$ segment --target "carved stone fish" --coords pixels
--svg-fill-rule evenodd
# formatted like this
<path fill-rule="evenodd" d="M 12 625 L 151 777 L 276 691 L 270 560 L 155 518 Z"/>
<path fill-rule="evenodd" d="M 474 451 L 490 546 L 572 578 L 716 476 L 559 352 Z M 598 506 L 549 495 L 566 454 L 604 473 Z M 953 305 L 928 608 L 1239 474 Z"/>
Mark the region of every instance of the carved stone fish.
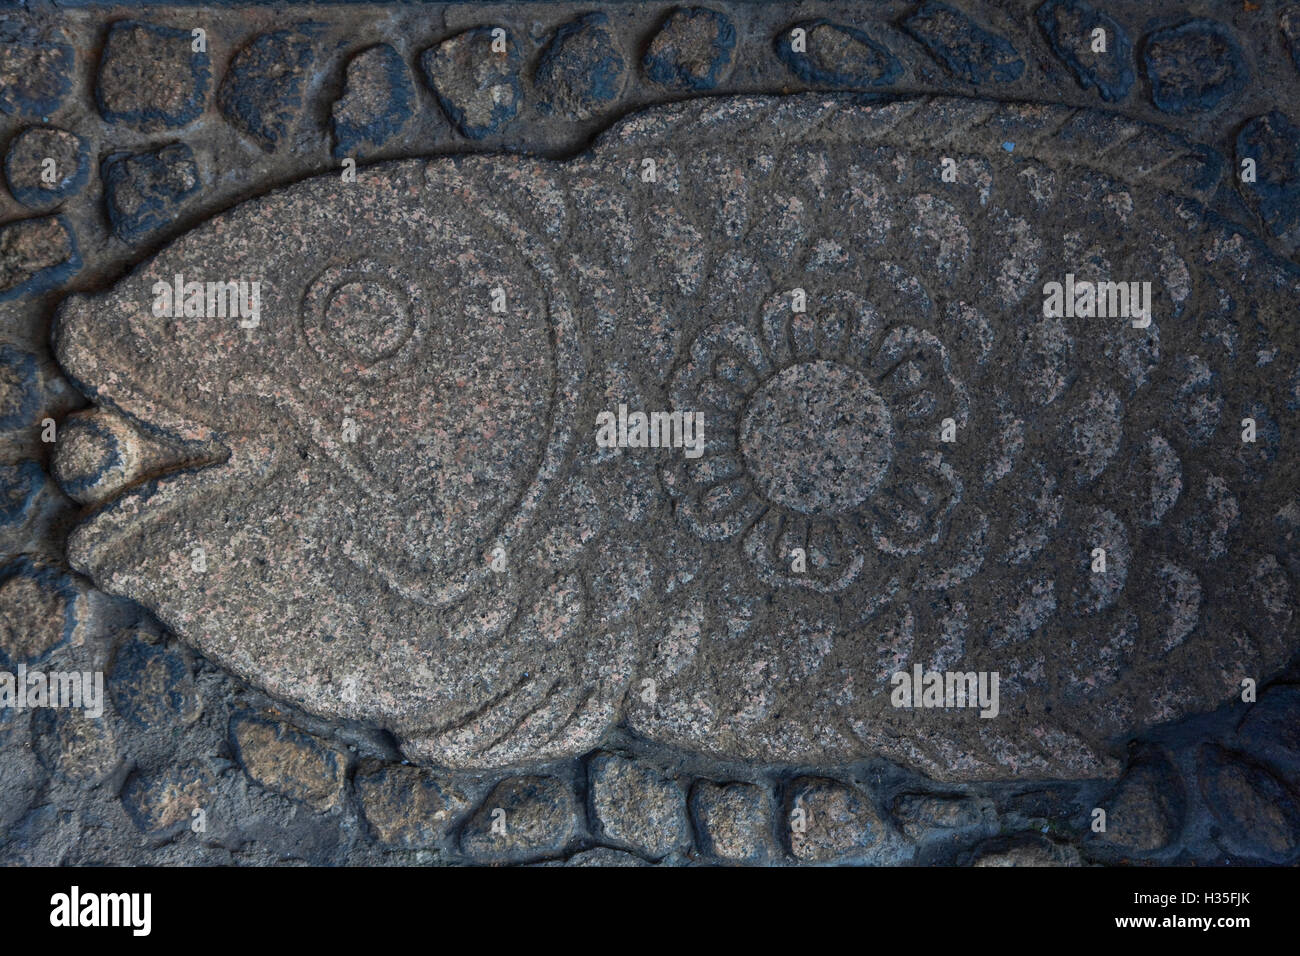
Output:
<path fill-rule="evenodd" d="M 453 766 L 495 766 L 583 752 L 620 720 L 638 734 L 716 756 L 835 763 L 877 753 L 949 780 L 1112 774 L 1126 733 L 1215 705 L 1278 672 L 1296 650 L 1298 353 L 1294 317 L 1300 274 L 1255 237 L 1206 210 L 1221 169 L 1214 154 L 1153 128 L 1073 109 L 934 98 L 879 105 L 815 95 L 703 101 L 652 110 L 619 123 L 585 155 L 560 163 L 502 156 L 401 161 L 360 170 L 355 184 L 320 176 L 242 204 L 183 235 L 101 296 L 68 299 L 56 319 L 57 358 L 83 391 L 173 458 L 91 514 L 69 539 L 70 560 L 106 591 L 136 599 L 201 651 L 273 694 L 321 714 L 388 726 L 413 758 Z M 619 408 L 704 413 L 704 451 L 597 446 L 597 416 Z M 1069 282 L 1150 282 L 1151 317 L 1044 316 L 1044 286 Z M 261 283 L 258 325 L 220 316 L 155 316 L 156 288 L 241 280 Z M 997 708 L 897 706 L 897 677 L 917 670 L 997 675 Z"/>

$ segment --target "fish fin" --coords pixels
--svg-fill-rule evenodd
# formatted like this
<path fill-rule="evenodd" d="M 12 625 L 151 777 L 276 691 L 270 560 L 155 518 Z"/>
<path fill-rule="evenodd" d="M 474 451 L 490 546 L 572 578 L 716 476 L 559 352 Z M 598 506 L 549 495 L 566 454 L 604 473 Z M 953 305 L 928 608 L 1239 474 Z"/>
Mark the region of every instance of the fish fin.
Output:
<path fill-rule="evenodd" d="M 766 139 L 774 149 L 795 145 L 871 144 L 920 150 L 960 141 L 962 150 L 1019 162 L 1034 157 L 1058 165 L 1079 166 L 1133 183 L 1151 186 L 1203 201 L 1218 187 L 1225 160 L 1213 149 L 1153 125 L 1094 110 L 938 96 L 909 97 L 884 103 L 865 102 L 853 95 L 808 93 L 779 98 L 747 96 L 693 100 L 641 112 L 622 119 L 597 139 L 595 151 L 665 147 L 679 153 L 693 146 L 713 148 L 742 140 L 748 153 L 761 150 Z M 1007 143 L 1014 143 L 1013 155 L 1006 152 Z"/>

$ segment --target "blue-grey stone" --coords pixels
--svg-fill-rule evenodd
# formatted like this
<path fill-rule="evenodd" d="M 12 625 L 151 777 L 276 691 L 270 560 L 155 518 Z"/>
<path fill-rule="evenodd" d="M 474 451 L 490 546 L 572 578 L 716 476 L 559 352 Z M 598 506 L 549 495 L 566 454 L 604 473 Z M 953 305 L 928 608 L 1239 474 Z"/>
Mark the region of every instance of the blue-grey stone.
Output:
<path fill-rule="evenodd" d="M 95 89 L 96 100 L 101 113 L 108 122 L 125 124 L 149 131 L 183 126 L 195 120 L 203 112 L 210 84 L 211 71 L 208 53 L 194 51 L 191 31 L 125 20 L 111 24 L 105 41 Z"/>
<path fill-rule="evenodd" d="M 1282 446 L 1282 433 L 1280 425 L 1267 406 L 1257 400 L 1243 403 L 1233 424 L 1240 432 L 1242 419 L 1251 418 L 1255 423 L 1255 439 L 1254 443 L 1240 442 L 1235 446 L 1236 456 L 1242 463 L 1245 476 L 1256 481 L 1263 480 L 1271 470 Z"/>
<path fill-rule="evenodd" d="M 819 19 L 796 24 L 778 35 L 775 43 L 777 55 L 790 71 L 805 83 L 821 87 L 854 88 L 886 85 L 895 82 L 902 72 L 902 66 L 888 49 L 860 30 Z M 805 52 L 795 51 L 791 33 L 796 29 L 805 30 Z"/>
<path fill-rule="evenodd" d="M 975 84 L 991 81 L 1008 82 L 1018 79 L 1024 71 L 1024 61 L 1009 40 L 1002 36 L 984 29 L 963 13 L 944 4 L 930 1 L 902 22 L 903 28 L 927 49 L 930 54 L 956 77 Z"/>
<path fill-rule="evenodd" d="M 1222 829 L 1221 839 L 1226 841 L 1225 849 L 1245 855 L 1279 861 L 1291 855 L 1300 845 L 1300 808 L 1293 793 L 1272 771 L 1243 755 L 1212 745 L 1203 745 L 1199 750 L 1198 771 L 1201 793 L 1211 814 Z"/>
<path fill-rule="evenodd" d="M 136 243 L 171 223 L 182 208 L 185 201 L 201 189 L 199 170 L 189 146 L 177 143 L 153 151 L 129 155 L 111 156 L 103 165 L 102 175 L 108 214 L 114 233 L 125 242 Z"/>
<path fill-rule="evenodd" d="M 721 13 L 703 8 L 685 8 L 673 11 L 663 22 L 658 32 L 650 42 L 642 60 L 643 71 L 651 81 L 667 88 L 678 90 L 703 91 L 715 88 L 732 66 L 736 44 L 736 31 L 731 19 Z"/>
<path fill-rule="evenodd" d="M 561 852 L 576 835 L 578 828 L 578 809 L 570 784 L 551 776 L 523 776 L 506 779 L 496 785 L 476 813 L 464 824 L 460 837 L 461 852 L 473 859 L 488 862 L 508 861 L 521 862 Z"/>
<path fill-rule="evenodd" d="M 116 709 L 124 719 L 146 730 L 191 723 L 200 713 L 200 701 L 188 666 L 183 656 L 177 651 L 162 645 L 149 643 L 138 637 L 132 637 L 117 651 L 109 681 L 109 691 Z"/>
<path fill-rule="evenodd" d="M 415 92 L 405 64 L 395 49 L 387 44 L 379 44 L 358 52 L 347 64 L 343 96 L 331 108 L 335 146 L 333 155 L 359 157 L 369 149 L 381 147 L 401 131 L 414 110 Z"/>
<path fill-rule="evenodd" d="M 1279 749 L 1289 752 L 1295 759 L 1300 760 L 1300 684 L 1270 686 L 1260 697 L 1257 703 L 1251 706 L 1238 731 L 1238 737 L 1247 749 Z"/>
<path fill-rule="evenodd" d="M 1284 10 L 1279 19 L 1279 25 L 1283 34 L 1291 59 L 1297 70 L 1300 70 L 1300 4 L 1293 4 Z"/>
<path fill-rule="evenodd" d="M 492 49 L 494 27 L 480 27 L 456 34 L 423 53 L 421 67 L 443 110 L 461 133 L 469 139 L 478 139 L 501 132 L 518 113 L 522 101 L 519 48 L 507 31 L 504 38 L 505 49 L 502 53 Z"/>
<path fill-rule="evenodd" d="M 269 153 L 275 149 L 302 108 L 304 92 L 315 57 L 312 23 L 261 34 L 236 54 L 218 90 L 217 105 L 229 122 Z"/>
<path fill-rule="evenodd" d="M 0 228 L 0 302 L 5 301 L 55 288 L 80 269 L 81 261 L 75 236 L 67 221 L 61 216 L 47 216 L 11 222 Z"/>
<path fill-rule="evenodd" d="M 1248 69 L 1241 50 L 1226 28 L 1214 21 L 1193 19 L 1147 36 L 1143 50 L 1143 66 L 1150 83 L 1153 102 L 1161 110 L 1178 116 L 1208 111 L 1243 88 L 1248 78 Z"/>
<path fill-rule="evenodd" d="M 32 459 L 15 464 L 0 465 L 0 528 L 16 525 L 24 520 L 44 485 L 45 474 L 40 464 Z"/>
<path fill-rule="evenodd" d="M 534 84 L 541 95 L 541 111 L 577 120 L 586 120 L 612 105 L 621 96 L 626 80 L 626 62 L 615 37 L 608 27 L 608 17 L 602 13 L 594 13 L 579 18 L 560 27 L 542 54 L 534 72 Z"/>
<path fill-rule="evenodd" d="M 354 776 L 354 788 L 364 819 L 378 841 L 383 844 L 411 849 L 435 846 L 446 837 L 454 822 L 469 806 L 465 793 L 450 780 L 436 777 L 412 766 L 366 764 Z"/>
<path fill-rule="evenodd" d="M 76 72 L 75 49 L 58 37 L 44 37 L 35 30 L 8 23 L 0 23 L 0 113 L 32 117 L 45 116 L 57 110 L 72 86 Z"/>
<path fill-rule="evenodd" d="M 1127 96 L 1135 79 L 1132 44 L 1120 24 L 1081 0 L 1049 0 L 1037 9 L 1037 19 L 1055 55 L 1066 64 L 1084 89 L 1095 89 L 1105 102 L 1119 102 Z M 1106 52 L 1094 52 L 1092 48 L 1094 30 L 1105 30 Z"/>
<path fill-rule="evenodd" d="M 1273 235 L 1280 237 L 1294 230 L 1300 223 L 1300 130 L 1281 113 L 1276 110 L 1248 121 L 1239 132 L 1235 145 L 1239 186 L 1248 203 Z M 1254 159 L 1256 179 L 1253 183 L 1241 181 L 1240 173 L 1242 160 Z"/>
<path fill-rule="evenodd" d="M 346 754 L 315 735 L 298 730 L 270 714 L 243 712 L 231 716 L 230 727 L 232 749 L 250 779 L 265 788 L 306 805 L 317 812 L 324 812 L 337 807 L 342 797 L 347 764 Z"/>
<path fill-rule="evenodd" d="M 0 569 L 0 605 L 6 612 L 0 619 L 0 667 L 11 670 L 17 664 L 38 665 L 56 648 L 67 643 L 77 628 L 80 591 L 73 579 L 59 568 L 37 563 L 23 555 Z"/>
<path fill-rule="evenodd" d="M 11 193 L 22 204 L 36 208 L 50 206 L 80 191 L 88 181 L 90 168 L 89 148 L 85 140 L 70 132 L 52 127 L 29 127 L 18 134 L 10 144 L 4 159 L 5 177 Z M 46 182 L 46 160 L 54 160 L 53 181 Z"/>
<path fill-rule="evenodd" d="M 64 493 L 75 500 L 85 502 L 85 493 L 106 481 L 121 476 L 126 464 L 118 438 L 100 418 L 93 416 L 71 416 L 61 424 L 60 453 L 52 464 L 53 474 Z M 80 467 L 70 468 L 67 445 L 70 439 L 77 445 L 76 464 Z"/>
<path fill-rule="evenodd" d="M 0 429 L 5 431 L 27 427 L 33 423 L 40 407 L 38 362 L 35 356 L 10 345 L 2 345 L 0 349 Z"/>
<path fill-rule="evenodd" d="M 187 830 L 194 818 L 194 811 L 211 809 L 219 778 L 204 764 L 198 761 L 188 761 L 184 763 L 170 765 L 154 773 L 133 773 L 123 788 L 120 799 L 130 819 L 143 832 L 158 837 L 173 835 Z"/>

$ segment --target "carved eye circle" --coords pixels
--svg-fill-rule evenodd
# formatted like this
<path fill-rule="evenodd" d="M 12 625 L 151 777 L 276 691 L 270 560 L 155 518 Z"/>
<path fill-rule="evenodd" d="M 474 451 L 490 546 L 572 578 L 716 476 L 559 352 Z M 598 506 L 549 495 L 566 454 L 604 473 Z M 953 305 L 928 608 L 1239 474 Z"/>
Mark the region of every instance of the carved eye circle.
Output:
<path fill-rule="evenodd" d="M 409 275 L 396 266 L 367 258 L 326 268 L 312 283 L 305 294 L 301 313 L 304 336 L 317 355 L 335 374 L 372 378 L 385 377 L 398 371 L 418 350 L 426 323 L 424 291 Z"/>

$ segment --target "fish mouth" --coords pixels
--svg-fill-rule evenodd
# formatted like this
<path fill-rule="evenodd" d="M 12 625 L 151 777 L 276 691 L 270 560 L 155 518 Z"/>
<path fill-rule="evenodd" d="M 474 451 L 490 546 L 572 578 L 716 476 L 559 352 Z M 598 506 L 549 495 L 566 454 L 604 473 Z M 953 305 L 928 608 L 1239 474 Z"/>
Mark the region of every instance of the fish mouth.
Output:
<path fill-rule="evenodd" d="M 202 443 L 172 442 L 108 403 L 72 413 L 59 426 L 57 443 L 51 462 L 52 475 L 66 495 L 86 508 L 86 517 L 125 498 L 135 495 L 150 485 L 227 463 L 231 456 L 231 447 L 218 437 Z"/>
<path fill-rule="evenodd" d="M 76 413 L 64 420 L 51 464 L 53 475 L 65 494 L 86 508 L 68 538 L 68 561 L 73 568 L 101 584 L 101 572 L 112 556 L 132 540 L 150 534 L 151 529 L 164 530 L 194 483 L 207 487 L 234 476 L 230 470 L 233 448 L 216 438 L 202 443 L 174 443 L 155 433 L 149 426 L 106 404 Z"/>
<path fill-rule="evenodd" d="M 217 430 L 204 422 L 200 411 L 180 411 L 174 405 L 150 396 L 159 389 L 147 385 L 141 374 L 154 358 L 142 346 L 141 341 L 156 340 L 160 332 L 153 329 L 138 330 L 132 327 L 131 319 L 115 312 L 110 300 L 75 294 L 63 299 L 54 316 L 51 334 L 52 351 L 65 377 L 95 405 L 115 411 L 135 424 L 142 434 L 186 447 L 207 445 L 219 437 Z"/>
<path fill-rule="evenodd" d="M 134 389 L 133 363 L 114 354 L 113 341 L 97 342 L 90 324 L 96 320 L 93 300 L 77 294 L 66 299 L 56 313 L 52 335 L 53 351 L 64 374 L 93 405 L 69 415 L 57 424 L 50 471 L 64 493 L 85 509 L 68 538 L 69 565 L 98 582 L 100 566 L 133 532 L 163 523 L 171 510 L 161 504 L 177 497 L 176 488 L 197 480 L 207 485 L 219 480 L 232 464 L 235 444 L 227 437 Z"/>

